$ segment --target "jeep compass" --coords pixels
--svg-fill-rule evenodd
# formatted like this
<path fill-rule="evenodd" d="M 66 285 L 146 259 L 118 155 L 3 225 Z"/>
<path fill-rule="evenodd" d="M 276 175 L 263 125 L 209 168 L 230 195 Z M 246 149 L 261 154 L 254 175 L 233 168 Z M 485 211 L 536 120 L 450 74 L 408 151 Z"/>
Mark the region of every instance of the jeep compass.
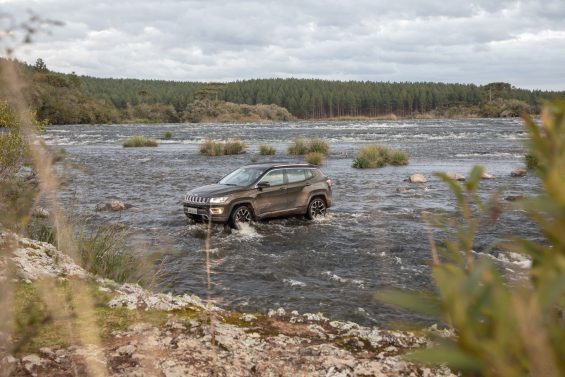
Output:
<path fill-rule="evenodd" d="M 246 165 L 225 176 L 217 183 L 196 188 L 188 192 L 183 201 L 184 213 L 193 220 L 226 223 L 236 228 L 242 223 L 248 223 L 254 220 L 293 215 L 304 215 L 309 219 L 313 219 L 319 216 L 325 216 L 327 208 L 332 205 L 332 181 L 316 166 L 305 164 L 266 163 Z"/>

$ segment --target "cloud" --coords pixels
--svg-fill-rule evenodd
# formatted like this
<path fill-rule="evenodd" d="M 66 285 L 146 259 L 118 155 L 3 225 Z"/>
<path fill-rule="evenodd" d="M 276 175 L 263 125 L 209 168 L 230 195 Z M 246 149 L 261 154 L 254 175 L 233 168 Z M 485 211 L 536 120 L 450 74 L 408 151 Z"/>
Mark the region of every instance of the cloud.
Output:
<path fill-rule="evenodd" d="M 362 0 L 347 2 L 332 0 L 242 1 L 180 0 L 151 1 L 146 0 L 98 1 L 58 0 L 2 0 L 3 11 L 23 18 L 28 8 L 45 17 L 65 22 L 65 26 L 36 37 L 33 45 L 18 52 L 18 56 L 30 62 L 41 56 L 51 69 L 103 77 L 124 77 L 203 81 L 223 81 L 267 77 L 310 77 L 347 80 L 473 82 L 508 81 L 519 87 L 565 90 L 565 24 L 565 2 L 558 0 L 539 1 L 533 0 L 476 0 L 472 1 Z"/>

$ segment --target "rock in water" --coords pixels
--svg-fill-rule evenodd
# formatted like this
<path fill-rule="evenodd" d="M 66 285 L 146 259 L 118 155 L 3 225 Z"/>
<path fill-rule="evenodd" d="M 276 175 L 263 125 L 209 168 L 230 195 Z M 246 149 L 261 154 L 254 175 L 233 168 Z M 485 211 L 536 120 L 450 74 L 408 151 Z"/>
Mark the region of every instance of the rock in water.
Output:
<path fill-rule="evenodd" d="M 464 181 L 466 180 L 465 176 L 462 175 L 454 172 L 447 172 L 446 175 L 450 178 L 457 181 Z"/>
<path fill-rule="evenodd" d="M 523 199 L 523 195 L 517 194 L 510 194 L 505 197 L 506 202 L 507 201 L 515 201 Z"/>
<path fill-rule="evenodd" d="M 513 177 L 521 177 L 525 176 L 527 172 L 526 169 L 521 168 L 517 168 L 517 169 L 512 170 L 511 175 Z"/>
<path fill-rule="evenodd" d="M 108 202 L 105 205 L 104 209 L 111 211 L 121 211 L 132 207 L 130 206 L 132 205 L 126 204 L 122 201 L 117 199 L 113 199 Z"/>
<path fill-rule="evenodd" d="M 427 181 L 425 176 L 421 174 L 417 173 L 418 174 L 414 174 L 409 177 L 409 182 L 412 183 L 426 183 Z"/>
<path fill-rule="evenodd" d="M 495 179 L 496 177 L 492 175 L 485 172 L 483 172 L 481 176 L 481 179 Z"/>

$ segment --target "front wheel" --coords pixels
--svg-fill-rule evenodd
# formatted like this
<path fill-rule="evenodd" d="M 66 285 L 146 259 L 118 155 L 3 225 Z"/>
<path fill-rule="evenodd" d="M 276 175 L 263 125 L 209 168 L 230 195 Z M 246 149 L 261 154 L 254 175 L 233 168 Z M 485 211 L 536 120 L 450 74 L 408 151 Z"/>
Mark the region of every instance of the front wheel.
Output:
<path fill-rule="evenodd" d="M 249 207 L 245 205 L 241 205 L 233 210 L 230 216 L 230 227 L 237 229 L 241 229 L 241 224 L 245 224 L 249 225 L 252 220 L 252 213 Z"/>
<path fill-rule="evenodd" d="M 313 198 L 310 202 L 307 209 L 306 217 L 311 220 L 312 220 L 318 217 L 322 217 L 326 215 L 326 211 L 327 207 L 325 201 L 321 198 L 317 197 L 319 198 Z"/>

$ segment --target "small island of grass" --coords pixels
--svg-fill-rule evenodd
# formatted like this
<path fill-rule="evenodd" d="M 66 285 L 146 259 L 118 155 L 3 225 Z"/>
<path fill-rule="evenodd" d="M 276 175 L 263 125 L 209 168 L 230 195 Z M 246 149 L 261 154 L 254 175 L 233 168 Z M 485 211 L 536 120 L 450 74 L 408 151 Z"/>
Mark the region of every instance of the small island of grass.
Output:
<path fill-rule="evenodd" d="M 405 152 L 401 150 L 375 144 L 371 144 L 369 145 L 363 146 L 356 156 L 353 161 L 353 168 L 357 168 L 361 169 L 368 168 L 379 168 L 388 165 L 399 166 L 408 164 L 409 159 L 409 155 Z"/>
<path fill-rule="evenodd" d="M 208 156 L 215 156 L 232 155 L 245 153 L 246 144 L 242 141 L 238 139 L 231 139 L 225 142 L 212 140 L 213 139 L 207 139 L 200 145 L 200 154 Z"/>
<path fill-rule="evenodd" d="M 131 137 L 130 137 L 123 142 L 123 147 L 127 148 L 128 147 L 156 147 L 160 144 L 154 139 L 145 137 L 146 136 L 139 135 L 135 135 Z"/>

